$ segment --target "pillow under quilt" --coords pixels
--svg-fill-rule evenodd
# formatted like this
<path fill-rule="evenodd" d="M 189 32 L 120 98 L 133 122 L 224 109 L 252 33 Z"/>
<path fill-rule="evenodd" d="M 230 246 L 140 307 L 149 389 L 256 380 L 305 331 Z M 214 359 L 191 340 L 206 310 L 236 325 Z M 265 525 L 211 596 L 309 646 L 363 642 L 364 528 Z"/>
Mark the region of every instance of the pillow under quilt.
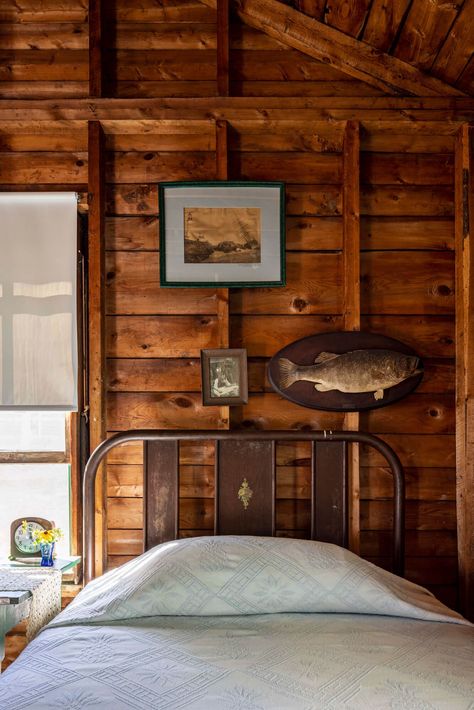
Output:
<path fill-rule="evenodd" d="M 55 626 L 73 623 L 91 623 L 164 615 L 218 616 L 297 612 L 313 613 L 327 612 L 387 615 L 468 624 L 460 615 L 444 606 L 427 590 L 381 569 L 339 546 L 314 541 L 250 536 L 211 536 L 179 540 L 159 545 L 139 557 L 91 582 L 49 626 Z"/>

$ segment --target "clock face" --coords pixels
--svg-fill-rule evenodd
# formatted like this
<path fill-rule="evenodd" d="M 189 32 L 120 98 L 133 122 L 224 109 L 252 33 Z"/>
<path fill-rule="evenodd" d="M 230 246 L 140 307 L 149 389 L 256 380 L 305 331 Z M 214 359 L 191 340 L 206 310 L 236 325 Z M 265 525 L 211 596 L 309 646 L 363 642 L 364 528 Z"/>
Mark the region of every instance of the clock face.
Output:
<path fill-rule="evenodd" d="M 20 552 L 30 554 L 39 552 L 40 548 L 40 544 L 35 542 L 34 539 L 33 534 L 35 530 L 41 531 L 46 529 L 41 525 L 33 520 L 26 525 L 26 531 L 20 524 L 16 529 L 14 535 L 14 540 L 17 547 Z"/>

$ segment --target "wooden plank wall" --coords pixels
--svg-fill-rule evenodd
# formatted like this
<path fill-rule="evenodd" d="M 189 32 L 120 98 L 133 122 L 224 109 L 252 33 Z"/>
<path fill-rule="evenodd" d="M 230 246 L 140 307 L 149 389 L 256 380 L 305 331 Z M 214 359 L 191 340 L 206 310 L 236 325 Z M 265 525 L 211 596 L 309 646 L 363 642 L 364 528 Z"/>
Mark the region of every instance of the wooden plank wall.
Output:
<path fill-rule="evenodd" d="M 222 411 L 200 404 L 199 349 L 224 343 L 249 350 L 249 405 L 230 409 L 230 427 L 285 428 L 342 428 L 343 415 L 300 408 L 272 393 L 265 375 L 265 362 L 284 344 L 313 333 L 342 329 L 345 323 L 343 275 L 343 147 L 348 118 L 360 123 L 360 203 L 361 275 L 359 304 L 362 328 L 391 335 L 411 344 L 426 361 L 426 376 L 419 390 L 398 404 L 360 416 L 360 427 L 381 435 L 399 452 L 408 474 L 407 577 L 430 587 L 450 604 L 456 604 L 457 592 L 455 485 L 453 152 L 456 124 L 445 120 L 446 110 L 416 111 L 418 120 L 404 120 L 399 111 L 345 109 L 345 115 L 322 109 L 275 109 L 275 97 L 373 96 L 381 93 L 233 21 L 230 42 L 230 95 L 263 97 L 257 107 L 223 108 L 214 112 L 200 106 L 164 117 L 132 119 L 116 110 L 101 121 L 105 136 L 106 220 L 106 323 L 107 433 L 134 427 L 212 428 L 226 425 Z M 157 183 L 167 180 L 205 180 L 223 176 L 217 157 L 217 118 L 227 120 L 227 172 L 229 179 L 283 180 L 287 187 L 287 284 L 284 288 L 231 290 L 228 307 L 214 289 L 160 289 L 159 278 Z M 115 1 L 107 4 L 105 68 L 106 97 L 203 97 L 217 95 L 215 13 L 197 1 L 163 3 Z M 42 97 L 87 95 L 87 45 L 83 35 L 86 19 L 85 0 L 44 0 L 38 12 L 32 0 L 0 0 L 1 32 L 11 38 L 3 51 L 11 71 L 0 70 L 0 97 Z M 87 121 L 57 113 L 44 120 L 0 121 L 0 189 L 88 189 Z M 143 517 L 142 450 L 137 444 L 113 451 L 107 466 L 107 546 L 109 567 L 141 553 Z M 383 565 L 387 563 L 390 481 L 377 456 L 360 450 L 361 553 Z M 302 445 L 278 446 L 278 528 L 282 534 L 306 535 L 309 521 L 309 451 Z M 181 535 L 198 534 L 212 529 L 213 449 L 187 446 L 181 450 Z M 228 334 L 223 332 L 219 312 L 229 316 Z"/>
<path fill-rule="evenodd" d="M 385 437 L 402 456 L 408 478 L 407 571 L 409 578 L 427 585 L 452 604 L 456 603 L 456 546 L 454 432 L 454 341 L 453 126 L 398 126 L 367 121 L 361 127 L 361 297 L 362 327 L 397 337 L 413 346 L 426 361 L 426 376 L 418 391 L 398 404 L 360 416 L 361 427 Z M 109 211 L 107 233 L 109 431 L 141 426 L 217 427 L 219 410 L 200 406 L 199 348 L 212 346 L 217 338 L 215 291 L 159 289 L 158 278 L 156 180 L 212 177 L 215 163 L 215 125 L 188 121 L 184 125 L 141 124 L 152 159 L 136 152 L 144 137 L 108 134 Z M 265 376 L 265 363 L 276 350 L 300 336 L 343 328 L 342 277 L 342 150 L 345 122 L 229 119 L 229 178 L 281 180 L 287 183 L 287 252 L 288 282 L 286 288 L 230 290 L 230 345 L 248 349 L 250 390 L 249 405 L 231 408 L 231 426 L 264 428 L 334 428 L 343 426 L 341 414 L 307 410 L 283 401 L 271 391 Z M 141 452 L 134 445 L 129 456 L 118 451 L 109 467 L 108 510 L 110 563 L 114 564 L 141 550 Z M 390 478 L 375 456 L 362 452 L 361 489 L 361 553 L 382 565 L 387 564 Z M 308 451 L 288 446 L 279 448 L 279 529 L 293 535 L 307 534 L 309 483 Z M 213 451 L 202 452 L 200 466 L 185 451 L 182 484 L 182 535 L 212 529 Z M 147 171 L 154 160 L 152 184 Z M 201 136 L 198 152 L 195 135 Z"/>

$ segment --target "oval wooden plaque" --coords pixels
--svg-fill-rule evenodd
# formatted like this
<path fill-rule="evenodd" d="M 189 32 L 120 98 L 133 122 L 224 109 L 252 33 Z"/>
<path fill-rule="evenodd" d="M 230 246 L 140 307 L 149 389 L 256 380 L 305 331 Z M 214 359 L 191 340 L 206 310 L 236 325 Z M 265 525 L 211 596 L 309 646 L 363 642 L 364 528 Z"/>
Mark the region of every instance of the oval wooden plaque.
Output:
<path fill-rule="evenodd" d="M 382 399 L 375 399 L 373 392 L 361 393 L 345 393 L 335 390 L 320 392 L 316 390 L 313 382 L 301 380 L 286 388 L 280 387 L 279 359 L 285 358 L 299 365 L 313 365 L 315 360 L 321 352 L 327 352 L 340 354 L 355 350 L 386 349 L 418 357 L 413 349 L 398 340 L 379 334 L 356 331 L 343 331 L 319 334 L 303 338 L 284 347 L 273 356 L 268 365 L 268 375 L 271 385 L 280 395 L 299 405 L 310 408 L 335 411 L 359 411 L 386 406 L 402 398 L 414 390 L 422 380 L 423 373 L 415 375 L 385 390 Z M 424 368 L 421 360 L 418 368 Z"/>

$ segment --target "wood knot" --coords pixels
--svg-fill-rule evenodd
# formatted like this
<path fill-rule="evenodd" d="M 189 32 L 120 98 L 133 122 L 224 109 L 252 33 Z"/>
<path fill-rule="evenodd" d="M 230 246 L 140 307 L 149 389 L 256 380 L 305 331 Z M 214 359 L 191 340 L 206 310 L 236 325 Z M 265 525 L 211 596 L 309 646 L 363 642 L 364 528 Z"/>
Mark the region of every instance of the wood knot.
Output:
<path fill-rule="evenodd" d="M 448 285 L 442 284 L 437 287 L 437 291 L 438 295 L 443 296 L 449 296 L 452 294 L 452 290 Z"/>
<path fill-rule="evenodd" d="M 438 418 L 440 415 L 441 414 L 439 410 L 434 408 L 429 410 L 429 415 L 434 418 Z"/>
<path fill-rule="evenodd" d="M 300 312 L 306 309 L 308 302 L 301 298 L 295 298 L 292 303 L 293 308 L 298 311 Z"/>
<path fill-rule="evenodd" d="M 153 159 L 154 157 L 154 153 L 146 153 L 143 155 L 143 159 L 148 161 Z"/>
<path fill-rule="evenodd" d="M 192 402 L 184 397 L 178 397 L 174 399 L 174 403 L 179 407 L 184 408 L 188 408 L 192 406 Z"/>

